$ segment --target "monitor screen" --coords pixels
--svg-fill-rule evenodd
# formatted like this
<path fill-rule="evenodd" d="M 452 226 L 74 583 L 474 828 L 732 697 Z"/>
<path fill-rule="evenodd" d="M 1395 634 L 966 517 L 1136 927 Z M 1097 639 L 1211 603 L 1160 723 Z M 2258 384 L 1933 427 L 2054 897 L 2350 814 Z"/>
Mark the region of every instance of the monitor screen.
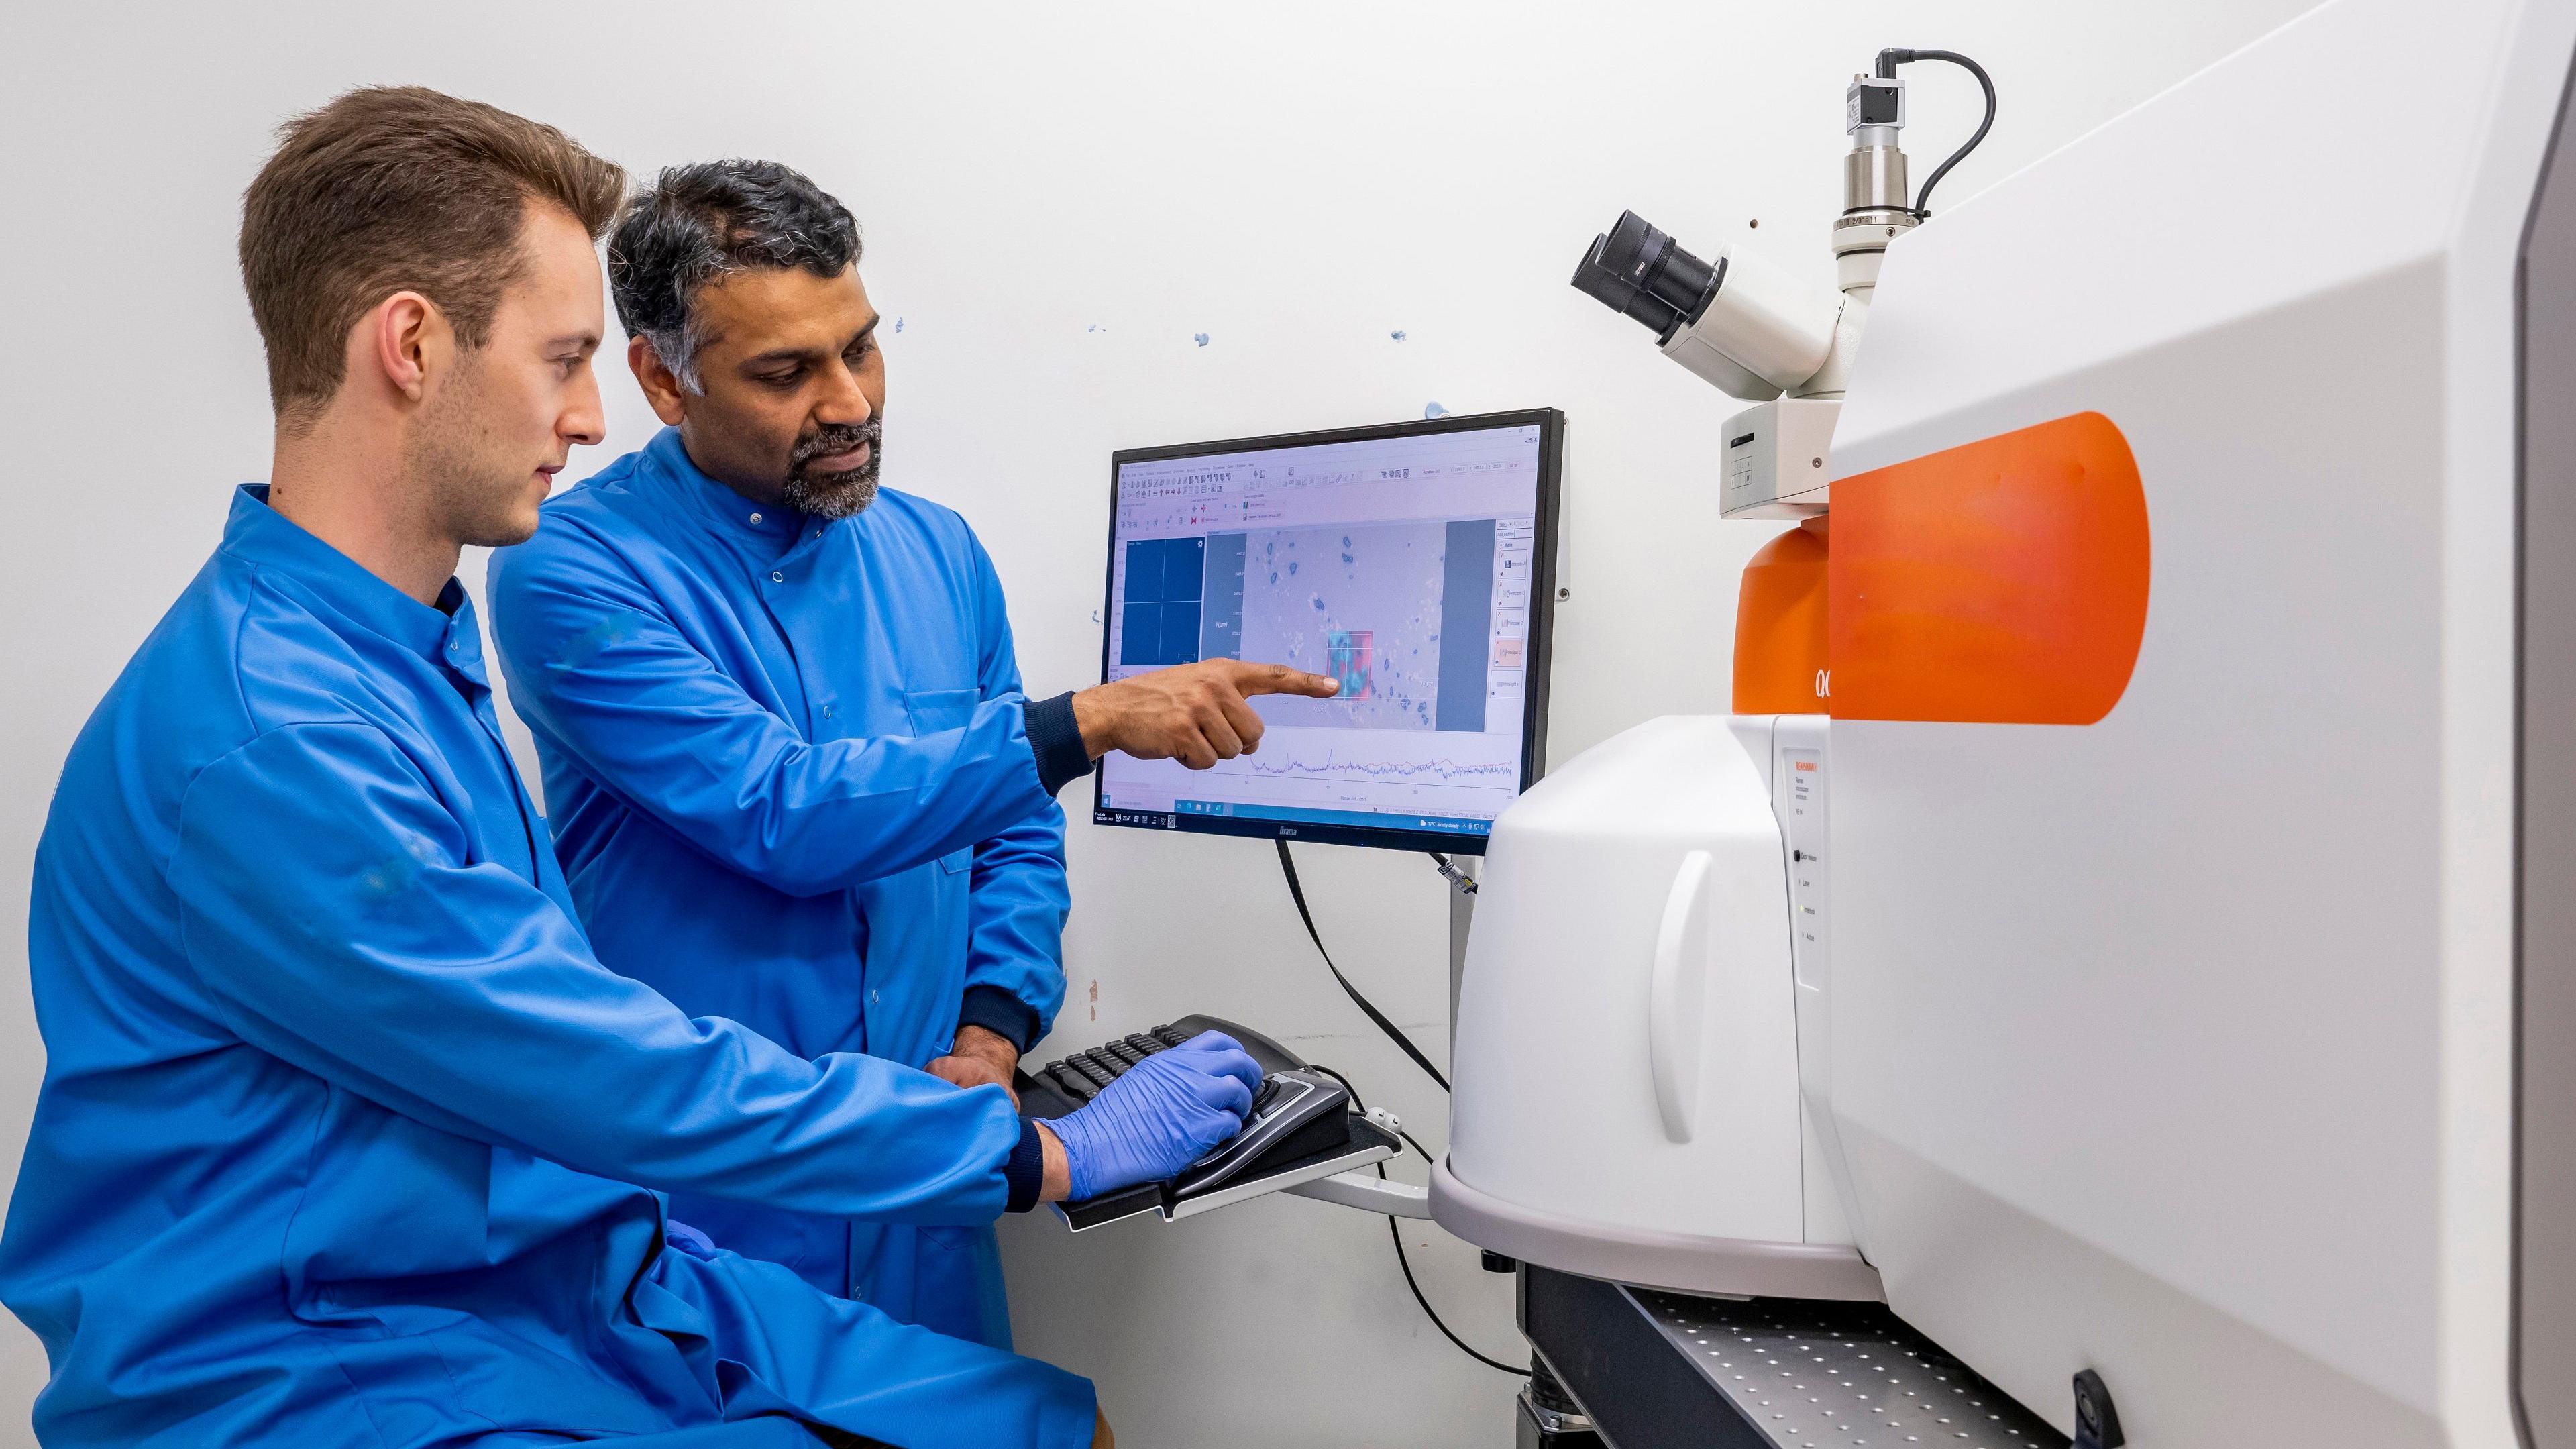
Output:
<path fill-rule="evenodd" d="M 1537 778 L 1543 754 L 1563 414 L 1545 410 L 1115 453 L 1105 629 L 1105 680 L 1222 656 L 1289 665 L 1341 681 L 1334 699 L 1266 695 L 1251 702 L 1266 728 L 1257 750 L 1203 771 L 1111 753 L 1096 776 L 1095 821 L 1106 824 L 1480 853 L 1494 818 Z"/>

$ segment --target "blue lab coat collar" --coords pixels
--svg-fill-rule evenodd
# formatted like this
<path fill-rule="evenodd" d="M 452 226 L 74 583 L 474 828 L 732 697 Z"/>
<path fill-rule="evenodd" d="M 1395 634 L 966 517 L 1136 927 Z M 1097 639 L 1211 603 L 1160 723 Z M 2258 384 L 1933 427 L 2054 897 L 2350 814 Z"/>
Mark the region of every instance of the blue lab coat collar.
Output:
<path fill-rule="evenodd" d="M 773 558 L 800 540 L 811 543 L 830 524 L 812 519 L 790 506 L 757 504 L 704 472 L 691 460 L 678 427 L 667 427 L 642 450 L 640 473 L 678 501 L 695 517 L 723 536 L 755 546 L 765 558 Z"/>
<path fill-rule="evenodd" d="M 268 503 L 269 485 L 247 483 L 237 488 L 219 551 L 284 577 L 337 616 L 431 662 L 443 664 L 485 686 L 480 632 L 469 596 L 452 576 L 446 583 L 437 606 L 425 606 L 275 510 Z"/>

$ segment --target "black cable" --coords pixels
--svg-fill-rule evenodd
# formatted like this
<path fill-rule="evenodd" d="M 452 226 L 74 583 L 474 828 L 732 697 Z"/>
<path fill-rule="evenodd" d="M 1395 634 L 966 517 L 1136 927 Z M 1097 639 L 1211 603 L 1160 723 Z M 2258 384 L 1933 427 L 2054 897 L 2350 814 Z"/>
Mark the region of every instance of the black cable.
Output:
<path fill-rule="evenodd" d="M 1442 877 L 1460 894 L 1474 895 L 1478 889 L 1476 881 L 1458 868 L 1447 854 L 1438 852 L 1428 852 Z"/>
<path fill-rule="evenodd" d="M 1344 1087 L 1356 1109 L 1365 1116 L 1368 1110 L 1355 1087 L 1345 1075 L 1330 1067 L 1314 1063 L 1308 1063 L 1309 1068 L 1332 1078 Z M 1396 1134 L 1428 1163 L 1436 1163 L 1437 1159 L 1428 1150 L 1401 1127 L 1396 1127 Z M 1381 1167 L 1380 1176 L 1384 1175 Z"/>
<path fill-rule="evenodd" d="M 1433 1310 L 1422 1293 L 1411 1271 L 1395 1218 L 1389 1215 L 1387 1221 L 1403 1275 L 1418 1304 L 1440 1332 L 1462 1351 L 1482 1364 L 1508 1374 L 1529 1377 L 1531 1371 L 1490 1358 L 1470 1346 L 1448 1327 Z M 1380 1175 L 1384 1176 L 1381 1164 Z"/>
<path fill-rule="evenodd" d="M 1335 980 L 1376 1026 L 1396 1043 L 1445 1092 L 1450 1090 L 1447 1080 L 1419 1049 L 1341 973 L 1322 942 L 1304 894 L 1286 839 L 1275 840 L 1283 875 L 1304 926 Z M 1527 1377 L 1530 1371 L 1495 1360 L 1474 1349 L 1447 1326 L 1425 1297 L 1412 1271 L 1395 1216 L 1386 1219 L 1404 1280 L 1421 1311 L 1455 1347 L 1480 1363 L 1504 1373 Z M 1336 1080 L 1350 1093 L 1354 1106 L 1365 1114 L 1366 1107 L 1348 1078 L 1333 1069 L 1319 1066 L 1315 1068 Z M 1428 1162 L 1433 1156 L 1407 1133 L 1398 1130 L 1398 1135 Z M 1379 1178 L 1386 1178 L 1383 1161 L 1374 1165 Z M 1435 855 L 1445 868 L 1449 863 Z"/>
<path fill-rule="evenodd" d="M 1371 1021 L 1403 1050 L 1445 1093 L 1450 1089 L 1447 1079 L 1399 1028 L 1362 995 L 1338 969 L 1323 944 L 1303 893 L 1287 842 L 1284 838 L 1274 841 L 1289 891 L 1307 931 L 1335 980 Z"/>
<path fill-rule="evenodd" d="M 1387 1215 L 1391 1236 L 1407 1284 L 1422 1311 L 1453 1344 L 1480 1362 L 1504 1372 L 1528 1376 L 1528 1370 L 1516 1368 L 1487 1357 L 1467 1344 L 1449 1328 L 1427 1301 L 1412 1274 L 1395 1216 Z M 1368 1111 L 1355 1087 L 1346 1076 L 1331 1067 L 1309 1062 L 1310 1068 L 1332 1078 L 1343 1086 L 1357 1109 L 1364 1114 Z M 1427 1149 L 1398 1127 L 1397 1134 L 1428 1162 L 1435 1161 Z M 1373 1165 L 1380 1179 L 1387 1177 L 1382 1161 Z"/>
<path fill-rule="evenodd" d="M 1918 220 L 1928 219 L 1928 197 L 1940 180 L 1984 139 L 1991 129 L 1997 114 L 1997 95 L 1990 76 L 1977 62 L 1956 52 L 1933 49 L 1887 49 L 1880 52 L 1877 62 L 1877 74 L 1882 78 L 1893 79 L 1897 65 L 1920 60 L 1938 60 L 1961 66 L 1973 75 L 1983 91 L 1985 106 L 1983 119 L 1973 135 L 1933 171 L 1918 191 L 1913 209 Z"/>
<path fill-rule="evenodd" d="M 1346 1076 L 1333 1068 L 1309 1062 L 1309 1068 L 1330 1077 L 1343 1086 L 1349 1095 L 1356 1110 L 1365 1116 L 1368 1111 L 1356 1088 Z"/>

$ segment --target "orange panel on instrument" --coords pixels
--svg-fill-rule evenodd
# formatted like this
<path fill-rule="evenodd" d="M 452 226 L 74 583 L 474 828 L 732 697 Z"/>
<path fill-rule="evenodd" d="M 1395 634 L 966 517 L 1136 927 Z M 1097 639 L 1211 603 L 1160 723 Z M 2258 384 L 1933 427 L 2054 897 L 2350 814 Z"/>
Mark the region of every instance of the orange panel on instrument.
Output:
<path fill-rule="evenodd" d="M 2150 585 L 2149 521 L 2136 461 L 2116 425 L 2088 411 L 1834 482 L 1830 573 L 1831 712 L 1835 718 L 2088 725 L 2106 716 L 2126 690 L 2143 636 Z"/>
<path fill-rule="evenodd" d="M 1740 583 L 1733 675 L 1732 710 L 1737 714 L 1824 713 L 1828 660 L 1828 519 L 1818 516 L 1780 534 L 1758 551 L 1747 564 Z"/>

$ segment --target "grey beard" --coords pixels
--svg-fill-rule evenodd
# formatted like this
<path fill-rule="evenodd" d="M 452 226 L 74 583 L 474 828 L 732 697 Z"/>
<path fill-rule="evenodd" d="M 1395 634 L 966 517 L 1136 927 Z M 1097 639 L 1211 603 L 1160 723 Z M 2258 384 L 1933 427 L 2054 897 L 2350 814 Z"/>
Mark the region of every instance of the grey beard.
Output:
<path fill-rule="evenodd" d="M 857 515 L 872 504 L 878 492 L 878 466 L 873 451 L 867 464 L 852 472 L 815 478 L 800 472 L 787 477 L 782 488 L 782 499 L 790 506 L 810 516 L 833 521 Z"/>

